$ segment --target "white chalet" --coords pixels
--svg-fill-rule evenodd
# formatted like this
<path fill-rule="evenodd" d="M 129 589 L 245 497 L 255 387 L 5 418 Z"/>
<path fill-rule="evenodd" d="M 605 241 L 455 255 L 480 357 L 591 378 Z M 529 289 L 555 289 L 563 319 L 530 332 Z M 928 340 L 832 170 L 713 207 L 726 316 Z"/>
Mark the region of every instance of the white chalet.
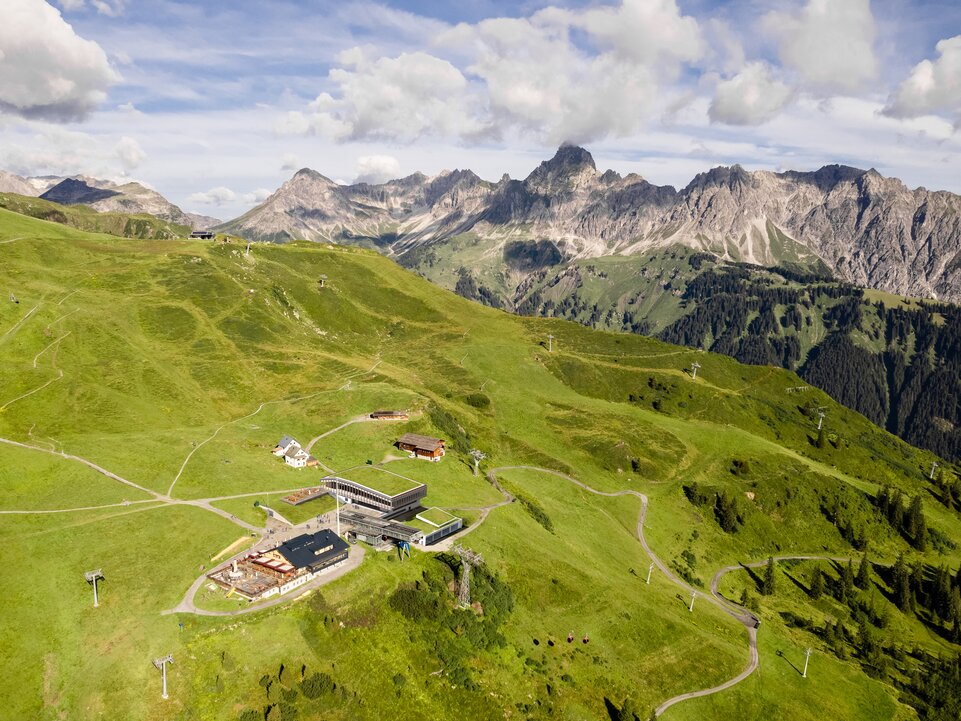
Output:
<path fill-rule="evenodd" d="M 275 456 L 284 456 L 291 447 L 301 448 L 300 447 L 299 443 L 292 437 L 288 435 L 284 435 L 280 440 L 276 447 L 272 451 Z"/>
<path fill-rule="evenodd" d="M 298 445 L 292 445 L 286 452 L 284 455 L 284 459 L 287 464 L 296 468 L 301 468 L 306 466 L 308 461 L 311 457 L 305 450 Z"/>

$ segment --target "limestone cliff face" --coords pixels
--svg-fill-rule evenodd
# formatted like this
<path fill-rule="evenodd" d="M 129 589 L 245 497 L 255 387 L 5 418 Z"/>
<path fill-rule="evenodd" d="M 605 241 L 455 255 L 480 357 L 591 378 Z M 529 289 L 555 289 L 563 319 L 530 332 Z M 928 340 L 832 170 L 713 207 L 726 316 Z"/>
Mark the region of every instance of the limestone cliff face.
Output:
<path fill-rule="evenodd" d="M 262 204 L 222 228 L 249 238 L 279 241 L 298 238 L 334 242 L 367 242 L 395 255 L 470 231 L 494 253 L 509 239 L 550 240 L 569 258 L 638 253 L 679 243 L 732 259 L 767 265 L 823 262 L 841 279 L 895 293 L 961 302 L 961 197 L 950 193 L 908 189 L 899 180 L 880 176 L 876 171 L 832 165 L 813 172 L 749 172 L 739 166 L 719 167 L 696 176 L 684 190 L 651 184 L 635 174 L 622 177 L 612 171 L 599 173 L 590 154 L 582 148 L 564 146 L 522 181 L 505 177 L 495 183 L 484 181 L 470 171 L 458 170 L 430 178 L 419 173 L 379 185 L 340 185 L 310 169 L 301 170 Z"/>

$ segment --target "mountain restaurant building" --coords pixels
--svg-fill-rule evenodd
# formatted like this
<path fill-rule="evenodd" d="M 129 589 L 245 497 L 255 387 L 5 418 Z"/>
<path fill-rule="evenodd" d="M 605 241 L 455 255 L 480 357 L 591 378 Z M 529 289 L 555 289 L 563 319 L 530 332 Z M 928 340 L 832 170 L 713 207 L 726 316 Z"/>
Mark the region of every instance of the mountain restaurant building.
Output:
<path fill-rule="evenodd" d="M 408 452 L 412 458 L 413 457 L 434 461 L 439 461 L 445 454 L 445 440 L 439 439 L 417 434 L 410 433 L 406 433 L 399 438 L 395 445 L 401 450 Z"/>

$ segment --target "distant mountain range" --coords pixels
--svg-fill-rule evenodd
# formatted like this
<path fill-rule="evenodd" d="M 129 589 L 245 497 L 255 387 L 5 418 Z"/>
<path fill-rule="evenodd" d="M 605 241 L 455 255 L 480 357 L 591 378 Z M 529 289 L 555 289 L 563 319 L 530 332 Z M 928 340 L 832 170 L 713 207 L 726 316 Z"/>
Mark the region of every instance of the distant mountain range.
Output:
<path fill-rule="evenodd" d="M 194 228 L 208 228 L 222 223 L 219 219 L 185 212 L 169 201 L 156 191 L 136 182 L 120 183 L 84 176 L 59 177 L 55 176 L 24 177 L 0 170 L 0 192 L 37 197 L 64 205 L 84 205 L 101 212 L 114 212 L 130 214 L 148 214 L 169 222 Z"/>
<path fill-rule="evenodd" d="M 539 254 L 557 255 L 557 262 L 616 255 L 636 255 L 681 244 L 721 259 L 828 272 L 841 280 L 902 295 L 961 301 L 961 197 L 952 193 L 908 188 L 899 180 L 881 176 L 878 172 L 831 164 L 813 172 L 746 171 L 741 166 L 719 167 L 696 176 L 683 190 L 651 184 L 634 173 L 623 177 L 613 171 L 599 172 L 589 151 L 566 145 L 523 180 L 484 181 L 470 170 L 456 170 L 429 177 L 419 173 L 378 185 L 341 185 L 313 170 L 301 169 L 262 204 L 219 228 L 253 240 L 285 241 L 295 238 L 371 246 L 431 275 L 417 260 L 435 254 L 480 274 L 488 273 L 507 306 L 530 273 L 509 262 L 510 243 L 541 243 Z"/>

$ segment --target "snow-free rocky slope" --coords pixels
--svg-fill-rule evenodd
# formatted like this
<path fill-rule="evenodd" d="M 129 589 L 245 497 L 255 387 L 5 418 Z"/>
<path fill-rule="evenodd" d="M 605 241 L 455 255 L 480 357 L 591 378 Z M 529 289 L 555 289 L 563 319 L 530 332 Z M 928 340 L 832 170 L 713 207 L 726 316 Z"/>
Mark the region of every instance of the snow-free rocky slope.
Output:
<path fill-rule="evenodd" d="M 599 173 L 590 154 L 580 147 L 564 146 L 523 180 L 485 181 L 469 170 L 456 170 L 429 177 L 419 173 L 378 185 L 340 185 L 311 169 L 300 170 L 263 203 L 221 228 L 251 239 L 278 241 L 297 239 L 373 245 L 393 256 L 469 233 L 492 256 L 500 255 L 506 242 L 517 240 L 549 240 L 568 259 L 639 253 L 679 243 L 726 258 L 766 265 L 826 266 L 841 280 L 904 295 L 961 301 L 961 196 L 946 192 L 907 188 L 900 180 L 846 166 L 830 165 L 813 172 L 746 171 L 738 165 L 716 168 L 698 175 L 684 189 L 654 185 L 635 174 Z"/>

